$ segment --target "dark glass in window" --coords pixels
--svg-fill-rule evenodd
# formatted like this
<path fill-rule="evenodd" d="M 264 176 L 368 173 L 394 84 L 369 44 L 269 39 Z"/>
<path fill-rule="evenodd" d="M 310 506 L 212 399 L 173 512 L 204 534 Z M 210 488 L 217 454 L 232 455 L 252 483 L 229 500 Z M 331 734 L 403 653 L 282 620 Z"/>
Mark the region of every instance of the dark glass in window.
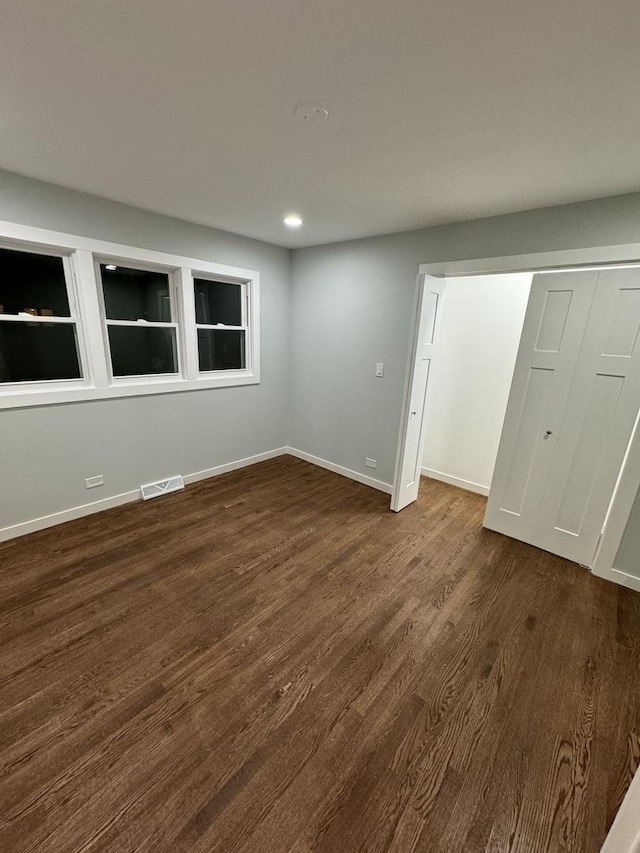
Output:
<path fill-rule="evenodd" d="M 199 370 L 203 372 L 217 370 L 233 370 L 244 369 L 246 365 L 245 346 L 245 330 L 220 330 L 198 329 Z"/>
<path fill-rule="evenodd" d="M 107 270 L 107 264 L 100 264 L 100 270 L 103 287 L 106 315 L 107 319 L 116 320 L 145 320 L 149 322 L 172 322 L 169 282 L 169 276 L 165 273 L 137 270 L 116 265 L 116 270 Z"/>
<path fill-rule="evenodd" d="M 77 346 L 75 324 L 65 324 L 0 321 L 0 382 L 14 382 L 77 379 L 82 377 Z"/>
<path fill-rule="evenodd" d="M 52 316 L 69 317 L 70 311 L 62 258 L 0 248 L 0 313 L 16 315 L 22 312 Z"/>
<path fill-rule="evenodd" d="M 197 324 L 212 325 L 221 324 L 225 325 L 238 326 L 242 325 L 242 289 L 241 285 L 195 278 L 194 283 L 196 314 L 196 320 Z"/>
<path fill-rule="evenodd" d="M 171 374 L 177 372 L 176 340 L 174 328 L 165 329 L 157 327 L 109 326 L 108 330 L 113 376 L 128 376 L 158 374 Z"/>

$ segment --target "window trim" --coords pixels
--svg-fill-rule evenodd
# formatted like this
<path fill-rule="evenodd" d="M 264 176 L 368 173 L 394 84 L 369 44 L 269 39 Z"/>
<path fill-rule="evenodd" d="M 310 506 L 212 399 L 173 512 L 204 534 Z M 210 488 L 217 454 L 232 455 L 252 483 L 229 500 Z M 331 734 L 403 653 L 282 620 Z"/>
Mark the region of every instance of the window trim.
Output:
<path fill-rule="evenodd" d="M 0 386 L 0 410 L 43 405 L 170 393 L 260 384 L 260 276 L 259 271 L 120 244 L 0 220 L 0 245 L 8 248 L 63 257 L 71 310 L 75 318 L 83 378 L 35 383 L 8 383 Z M 110 378 L 110 355 L 105 346 L 106 325 L 101 314 L 102 283 L 94 265 L 105 257 L 110 262 L 168 271 L 176 287 L 174 320 L 177 325 L 177 344 L 181 374 Z M 197 334 L 193 276 L 246 284 L 247 302 L 246 369 L 237 371 L 225 370 L 200 373 L 198 367 Z"/>
<path fill-rule="evenodd" d="M 252 362 L 250 325 L 251 307 L 251 289 L 245 281 L 235 280 L 220 276 L 215 277 L 210 274 L 205 274 L 197 270 L 192 270 L 192 288 L 194 292 L 194 307 L 195 305 L 195 280 L 208 281 L 214 284 L 218 282 L 240 286 L 241 290 L 241 325 L 208 324 L 198 323 L 195 316 L 196 336 L 196 348 L 198 349 L 197 333 L 201 329 L 216 331 L 230 330 L 235 331 L 245 331 L 245 359 L 248 369 Z M 224 374 L 230 372 L 226 370 L 201 371 L 198 363 L 198 377 L 205 377 Z"/>
<path fill-rule="evenodd" d="M 179 380 L 184 379 L 183 366 L 183 353 L 182 338 L 184 334 L 184 324 L 180 322 L 180 292 L 177 276 L 178 270 L 172 267 L 162 267 L 156 264 L 144 264 L 126 261 L 126 268 L 138 270 L 142 272 L 159 272 L 167 275 L 170 301 L 171 322 L 156 321 L 139 324 L 135 321 L 123 320 L 114 320 L 107 317 L 104 289 L 100 267 L 104 264 L 113 264 L 125 267 L 125 262 L 116 258 L 100 256 L 93 252 L 94 269 L 99 291 L 99 300 L 102 329 L 110 385 L 115 386 L 137 381 L 155 382 L 160 378 Z M 177 364 L 177 370 L 171 373 L 155 374 L 140 374 L 117 376 L 113 374 L 109 330 L 110 326 L 123 326 L 133 328 L 171 328 L 175 330 L 175 344 Z"/>
<path fill-rule="evenodd" d="M 69 316 L 35 316 L 31 319 L 20 315 L 6 314 L 0 315 L 0 322 L 49 324 L 56 325 L 70 325 L 75 328 L 76 348 L 80 373 L 80 377 L 54 380 L 19 381 L 0 384 L 0 397 L 5 388 L 25 393 L 31 393 L 50 390 L 52 386 L 68 389 L 81 389 L 89 386 L 88 361 L 83 319 L 80 313 L 80 304 L 77 291 L 77 280 L 74 272 L 71 252 L 62 248 L 7 240 L 0 231 L 0 248 L 12 251 L 61 258 L 69 311 Z"/>

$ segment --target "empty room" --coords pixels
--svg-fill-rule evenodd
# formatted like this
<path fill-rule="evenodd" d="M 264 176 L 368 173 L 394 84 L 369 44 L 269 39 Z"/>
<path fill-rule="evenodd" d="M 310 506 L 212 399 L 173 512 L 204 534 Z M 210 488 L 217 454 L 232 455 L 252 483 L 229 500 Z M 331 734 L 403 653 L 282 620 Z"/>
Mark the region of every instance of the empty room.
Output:
<path fill-rule="evenodd" d="M 272 0 L 102 0 L 4 0 L 0 16 L 0 852 L 13 853 L 640 853 L 640 99 L 640 5 L 623 0 L 446 0 Z"/>

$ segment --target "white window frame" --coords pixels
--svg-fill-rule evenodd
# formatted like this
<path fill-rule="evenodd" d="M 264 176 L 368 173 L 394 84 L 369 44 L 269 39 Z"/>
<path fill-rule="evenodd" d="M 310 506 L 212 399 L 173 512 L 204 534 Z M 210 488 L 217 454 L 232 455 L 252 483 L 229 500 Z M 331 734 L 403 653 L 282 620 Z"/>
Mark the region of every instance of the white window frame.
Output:
<path fill-rule="evenodd" d="M 184 378 L 182 367 L 184 355 L 181 339 L 185 324 L 180 322 L 180 291 L 178 281 L 179 270 L 154 264 L 134 262 L 120 258 L 94 255 L 94 270 L 99 289 L 99 298 L 103 337 L 106 355 L 108 375 L 113 386 L 126 385 L 142 381 L 153 382 L 160 380 Z M 146 272 L 156 272 L 166 274 L 168 278 L 171 314 L 172 320 L 168 322 L 147 322 L 140 324 L 135 321 L 107 319 L 106 306 L 100 268 L 101 264 L 110 264 Z M 113 375 L 110 343 L 108 332 L 110 326 L 121 326 L 133 328 L 162 328 L 175 330 L 177 370 L 171 373 L 118 376 Z"/>
<path fill-rule="evenodd" d="M 0 321 L 22 324 L 31 323 L 76 326 L 76 347 L 81 376 L 77 378 L 50 380 L 20 381 L 0 384 L 0 389 L 6 388 L 18 391 L 31 392 L 46 391 L 53 385 L 69 390 L 87 388 L 89 380 L 87 367 L 88 361 L 83 320 L 81 315 L 72 253 L 63 247 L 14 241 L 0 237 L 0 248 L 13 251 L 58 258 L 62 260 L 64 277 L 69 308 L 69 316 L 35 316 L 31 318 L 20 315 L 0 314 Z"/>
<path fill-rule="evenodd" d="M 78 347 L 83 379 L 0 384 L 0 409 L 16 408 L 78 401 L 137 396 L 260 384 L 260 275 L 258 271 L 145 249 L 13 223 L 0 221 L 0 243 L 2 247 L 63 257 L 72 318 L 65 319 L 77 325 Z M 106 331 L 101 280 L 95 264 L 105 262 L 169 272 L 173 287 L 178 356 L 180 373 L 112 378 L 110 354 L 105 344 Z M 246 369 L 199 372 L 193 276 L 244 285 L 246 289 Z"/>
<path fill-rule="evenodd" d="M 215 331 L 223 331 L 228 330 L 245 332 L 245 362 L 248 368 L 252 361 L 251 340 L 249 321 L 251 313 L 251 289 L 246 282 L 224 276 L 214 276 L 209 273 L 205 273 L 198 270 L 192 270 L 192 286 L 194 298 L 194 313 L 195 311 L 195 279 L 209 281 L 214 284 L 218 282 L 223 283 L 233 284 L 241 287 L 241 324 L 237 326 L 233 325 L 213 324 L 204 324 L 195 322 L 196 332 L 196 351 L 198 347 L 197 334 L 200 329 Z M 202 377 L 230 373 L 239 373 L 243 371 L 214 370 L 201 372 L 198 365 L 198 375 Z"/>

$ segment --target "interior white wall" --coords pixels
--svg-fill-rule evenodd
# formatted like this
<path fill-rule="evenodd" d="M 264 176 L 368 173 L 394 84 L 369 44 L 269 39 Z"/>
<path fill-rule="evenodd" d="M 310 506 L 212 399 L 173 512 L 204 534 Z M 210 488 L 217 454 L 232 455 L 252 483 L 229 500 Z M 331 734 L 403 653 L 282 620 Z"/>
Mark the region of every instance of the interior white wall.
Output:
<path fill-rule="evenodd" d="M 452 278 L 447 281 L 443 300 L 438 345 L 430 379 L 429 406 L 425 426 L 423 473 L 487 495 L 490 487 L 533 274 L 519 274 Z"/>
<path fill-rule="evenodd" d="M 0 219 L 261 271 L 261 322 L 262 378 L 260 385 L 9 410 L 0 412 L 0 529 L 134 490 L 142 483 L 178 473 L 190 474 L 273 450 L 286 444 L 290 342 L 290 250 L 144 211 L 0 171 Z M 84 487 L 84 478 L 103 473 L 106 485 L 88 492 Z"/>

